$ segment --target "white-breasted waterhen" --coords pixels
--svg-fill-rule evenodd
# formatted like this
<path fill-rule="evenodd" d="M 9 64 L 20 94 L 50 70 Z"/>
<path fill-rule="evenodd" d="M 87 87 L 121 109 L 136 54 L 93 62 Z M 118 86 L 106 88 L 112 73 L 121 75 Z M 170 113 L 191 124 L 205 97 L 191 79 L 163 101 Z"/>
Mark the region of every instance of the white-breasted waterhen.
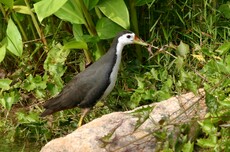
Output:
<path fill-rule="evenodd" d="M 147 46 L 148 44 L 143 41 L 136 36 L 133 32 L 127 31 L 123 31 L 118 34 L 114 39 L 110 48 L 106 54 L 105 54 L 98 60 L 92 64 L 83 71 L 78 74 L 69 82 L 65 86 L 61 92 L 55 97 L 47 101 L 44 105 L 45 111 L 40 115 L 43 117 L 54 113 L 62 110 L 69 109 L 76 107 L 82 108 L 83 112 L 78 124 L 78 126 L 81 126 L 84 117 L 90 109 L 92 107 L 96 104 L 98 100 L 105 98 L 112 90 L 114 88 L 121 60 L 122 52 L 124 46 L 130 44 L 137 44 Z"/>

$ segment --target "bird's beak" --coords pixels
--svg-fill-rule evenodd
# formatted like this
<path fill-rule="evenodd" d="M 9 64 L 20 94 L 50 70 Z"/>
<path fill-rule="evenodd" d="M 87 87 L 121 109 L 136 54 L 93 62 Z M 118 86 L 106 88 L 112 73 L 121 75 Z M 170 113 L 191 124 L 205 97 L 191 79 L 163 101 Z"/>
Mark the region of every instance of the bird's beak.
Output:
<path fill-rule="evenodd" d="M 149 44 L 145 42 L 136 36 L 135 35 L 134 42 L 133 40 L 134 44 L 144 45 L 142 46 L 148 46 Z"/>

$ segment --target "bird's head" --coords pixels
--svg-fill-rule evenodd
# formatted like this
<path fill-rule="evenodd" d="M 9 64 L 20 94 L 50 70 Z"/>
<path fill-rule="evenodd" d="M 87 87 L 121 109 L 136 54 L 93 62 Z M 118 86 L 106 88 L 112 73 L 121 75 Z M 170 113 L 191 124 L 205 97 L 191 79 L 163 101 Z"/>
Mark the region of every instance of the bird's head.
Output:
<path fill-rule="evenodd" d="M 118 42 L 124 45 L 131 44 L 137 44 L 145 46 L 148 46 L 148 44 L 136 36 L 135 33 L 128 31 L 125 31 L 121 32 L 118 36 Z"/>

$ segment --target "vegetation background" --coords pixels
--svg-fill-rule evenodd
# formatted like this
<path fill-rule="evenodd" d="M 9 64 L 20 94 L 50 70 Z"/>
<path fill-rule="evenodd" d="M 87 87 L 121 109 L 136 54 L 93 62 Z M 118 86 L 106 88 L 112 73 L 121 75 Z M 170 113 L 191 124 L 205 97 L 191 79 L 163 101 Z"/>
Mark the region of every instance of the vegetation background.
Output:
<path fill-rule="evenodd" d="M 206 103 L 210 111 L 204 120 L 197 120 L 197 126 L 192 123 L 180 125 L 179 135 L 176 140 L 166 134 L 164 130 L 153 135 L 160 141 L 159 150 L 168 151 L 223 151 L 230 148 L 230 109 L 230 24 L 230 1 L 224 0 L 114 0 L 0 0 L 0 119 L 0 134 L 5 138 L 0 139 L 0 151 L 39 151 L 40 147 L 50 140 L 70 133 L 76 128 L 80 113 L 80 109 L 68 110 L 57 113 L 51 118 L 40 119 L 39 114 L 43 111 L 42 103 L 59 92 L 63 86 L 67 82 L 77 73 L 83 70 L 87 64 L 98 59 L 109 47 L 112 38 L 120 31 L 124 29 L 131 29 L 143 39 L 154 45 L 153 53 L 150 57 L 145 48 L 138 46 L 128 46 L 123 53 L 123 61 L 115 89 L 107 99 L 107 103 L 99 102 L 85 119 L 85 123 L 103 115 L 115 111 L 128 110 L 143 105 L 161 101 L 170 97 L 190 91 L 197 93 L 198 88 L 204 88 L 206 93 Z M 191 133 L 195 136 L 189 136 L 194 125 L 196 130 Z M 164 46 L 163 50 L 158 49 Z"/>

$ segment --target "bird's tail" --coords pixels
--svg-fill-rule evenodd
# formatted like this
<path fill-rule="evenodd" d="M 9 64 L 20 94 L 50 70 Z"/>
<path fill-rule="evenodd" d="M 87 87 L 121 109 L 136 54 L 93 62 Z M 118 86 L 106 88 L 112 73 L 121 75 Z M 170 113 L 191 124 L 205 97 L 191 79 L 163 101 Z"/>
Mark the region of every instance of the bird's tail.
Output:
<path fill-rule="evenodd" d="M 39 116 L 44 117 L 46 116 L 54 113 L 58 111 L 62 110 L 63 107 L 59 106 L 61 105 L 61 101 L 62 101 L 58 95 L 57 97 L 53 98 L 52 98 L 46 102 L 45 103 L 43 106 L 46 110 Z"/>

